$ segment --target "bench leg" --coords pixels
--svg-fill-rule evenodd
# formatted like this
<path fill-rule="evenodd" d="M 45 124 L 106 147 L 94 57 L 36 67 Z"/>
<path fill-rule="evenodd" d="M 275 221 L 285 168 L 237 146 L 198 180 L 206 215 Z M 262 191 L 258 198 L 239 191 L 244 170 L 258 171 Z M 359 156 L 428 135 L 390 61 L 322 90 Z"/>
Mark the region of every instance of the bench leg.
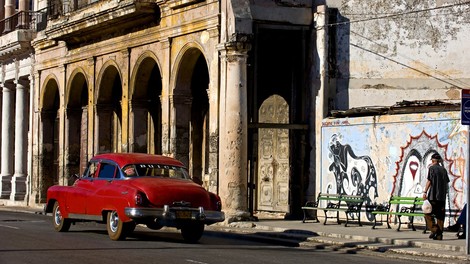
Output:
<path fill-rule="evenodd" d="M 416 231 L 416 228 L 414 226 L 414 219 L 413 215 L 410 219 L 411 226 L 413 231 Z"/>
<path fill-rule="evenodd" d="M 337 224 L 340 224 L 339 213 L 339 211 L 337 211 L 336 214 Z M 347 222 L 346 223 L 347 225 Z"/>
<path fill-rule="evenodd" d="M 309 219 L 307 209 L 303 209 L 303 216 L 304 214 L 303 218 L 302 223 L 305 223 L 307 219 L 308 220 Z M 320 222 L 318 218 L 318 217 L 317 213 L 312 219 L 313 221 L 314 219 L 317 223 Z M 313 210 L 311 211 L 315 211 L 317 210 Z"/>
<path fill-rule="evenodd" d="M 391 229 L 391 227 L 389 223 L 390 223 L 392 215 L 388 215 L 386 220 L 387 222 L 387 228 L 390 229 Z"/>
<path fill-rule="evenodd" d="M 328 218 L 327 214 L 327 210 L 324 210 L 325 217 L 324 222 L 323 224 L 326 225 L 327 219 Z"/>
<path fill-rule="evenodd" d="M 399 223 L 397 231 L 400 231 L 401 225 L 401 216 L 400 215 L 396 216 L 398 217 Z"/>

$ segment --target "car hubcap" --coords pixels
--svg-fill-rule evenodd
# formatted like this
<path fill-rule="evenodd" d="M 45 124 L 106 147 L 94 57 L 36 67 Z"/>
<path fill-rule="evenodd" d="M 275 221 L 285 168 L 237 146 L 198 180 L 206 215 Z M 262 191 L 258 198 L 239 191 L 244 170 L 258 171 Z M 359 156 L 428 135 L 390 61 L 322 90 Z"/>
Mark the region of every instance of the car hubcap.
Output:
<path fill-rule="evenodd" d="M 60 225 L 62 220 L 62 217 L 58 206 L 56 210 L 54 217 L 56 226 L 57 225 Z"/>
<path fill-rule="evenodd" d="M 109 225 L 112 232 L 116 232 L 118 227 L 119 219 L 119 218 L 116 212 L 113 212 L 110 217 L 109 221 Z"/>

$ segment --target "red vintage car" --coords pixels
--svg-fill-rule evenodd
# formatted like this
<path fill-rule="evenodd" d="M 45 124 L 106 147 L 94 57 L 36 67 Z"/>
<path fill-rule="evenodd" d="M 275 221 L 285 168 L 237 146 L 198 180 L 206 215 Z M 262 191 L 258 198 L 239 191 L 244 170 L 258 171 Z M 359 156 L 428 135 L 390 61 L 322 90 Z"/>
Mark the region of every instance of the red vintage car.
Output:
<path fill-rule="evenodd" d="M 219 222 L 224 221 L 224 214 L 221 210 L 221 201 L 219 196 L 206 190 L 191 180 L 187 170 L 181 162 L 173 158 L 157 155 L 134 153 L 110 153 L 97 155 L 90 160 L 84 174 L 76 180 L 73 186 L 62 186 L 56 185 L 49 188 L 47 192 L 47 202 L 45 206 L 45 213 L 52 213 L 54 229 L 60 232 L 68 231 L 72 223 L 80 221 L 93 221 L 106 224 L 109 237 L 113 240 L 122 240 L 133 231 L 137 224 L 143 224 L 152 229 L 157 230 L 165 226 L 180 228 L 184 240 L 192 243 L 196 242 L 201 238 L 205 226 Z"/>

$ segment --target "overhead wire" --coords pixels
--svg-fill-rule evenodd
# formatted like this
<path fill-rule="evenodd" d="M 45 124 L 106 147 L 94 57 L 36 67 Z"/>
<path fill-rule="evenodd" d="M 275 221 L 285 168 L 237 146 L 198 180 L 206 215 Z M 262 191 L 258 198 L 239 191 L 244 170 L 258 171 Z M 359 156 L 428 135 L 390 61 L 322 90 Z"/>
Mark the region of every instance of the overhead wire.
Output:
<path fill-rule="evenodd" d="M 317 30 L 322 28 L 336 26 L 345 25 L 355 23 L 371 21 L 382 19 L 393 18 L 413 14 L 420 14 L 420 17 L 428 17 L 445 15 L 454 14 L 461 14 L 463 11 L 462 10 L 436 14 L 430 14 L 423 16 L 422 13 L 427 12 L 446 9 L 458 6 L 469 5 L 470 8 L 470 1 L 464 1 L 466 2 L 455 3 L 450 5 L 446 5 L 432 8 L 423 9 L 391 14 L 375 17 L 370 18 L 346 21 L 327 24 L 317 28 Z M 438 80 L 458 88 L 468 87 L 470 85 L 460 80 L 452 79 L 451 77 L 444 73 L 423 64 L 424 69 L 420 70 L 407 64 L 378 53 L 371 50 L 363 49 L 365 48 L 351 43 L 351 46 L 353 46 L 375 54 L 380 57 L 394 62 L 402 66 L 413 70 L 427 76 Z M 382 45 L 356 32 L 352 31 L 350 33 L 357 35 L 362 38 L 369 40 L 377 45 L 382 46 Z M 358 14 L 343 14 L 346 16 L 362 16 L 364 15 Z"/>
<path fill-rule="evenodd" d="M 453 4 L 440 6 L 436 7 L 417 10 L 412 10 L 404 12 L 390 14 L 381 16 L 373 17 L 366 18 L 362 19 L 346 21 L 331 23 L 329 23 L 319 27 L 316 27 L 317 30 L 321 30 L 325 27 L 344 25 L 356 23 L 365 22 L 383 19 L 392 18 L 403 16 L 407 15 L 433 11 L 445 9 L 454 7 L 466 5 L 470 5 L 470 1 L 464 1 L 466 2 L 455 3 Z M 364 14 L 343 14 L 346 16 L 364 16 Z M 462 11 L 456 11 L 451 13 L 462 13 Z M 443 15 L 441 14 L 438 14 L 434 15 L 429 15 L 432 16 Z M 447 14 L 444 15 L 448 15 L 448 12 Z"/>

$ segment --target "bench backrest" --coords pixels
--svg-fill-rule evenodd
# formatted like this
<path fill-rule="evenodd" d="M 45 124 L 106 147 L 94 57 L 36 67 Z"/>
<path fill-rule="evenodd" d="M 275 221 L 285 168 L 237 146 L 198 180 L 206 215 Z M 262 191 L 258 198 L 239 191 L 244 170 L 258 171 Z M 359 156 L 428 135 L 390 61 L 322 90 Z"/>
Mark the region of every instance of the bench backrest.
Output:
<path fill-rule="evenodd" d="M 400 206 L 406 207 L 412 212 L 414 212 L 421 209 L 422 204 L 423 206 L 424 199 L 421 197 L 411 197 L 395 196 L 391 196 L 389 202 L 389 212 L 392 208 L 392 205 L 396 205 L 397 209 L 395 210 L 401 210 L 397 207 L 402 207 Z"/>
<path fill-rule="evenodd" d="M 363 202 L 364 202 L 364 196 L 352 195 L 323 193 L 319 193 L 317 197 L 317 204 L 320 205 L 322 201 L 327 204 L 331 204 L 332 203 L 336 204 L 338 208 L 343 207 L 350 206 L 351 204 L 356 206 L 361 207 Z"/>

